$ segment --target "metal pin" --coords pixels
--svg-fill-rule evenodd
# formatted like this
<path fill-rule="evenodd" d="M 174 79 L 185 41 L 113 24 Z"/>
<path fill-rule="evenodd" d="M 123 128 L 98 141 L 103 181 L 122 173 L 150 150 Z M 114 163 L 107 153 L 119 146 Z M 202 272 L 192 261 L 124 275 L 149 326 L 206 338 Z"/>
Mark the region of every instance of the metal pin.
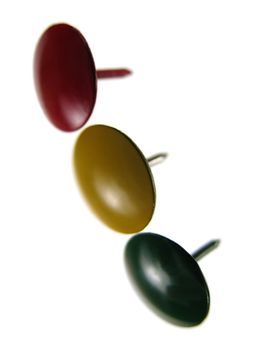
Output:
<path fill-rule="evenodd" d="M 219 238 L 208 242 L 204 245 L 202 246 L 198 249 L 192 254 L 193 258 L 197 261 L 199 260 L 206 255 L 219 246 L 220 242 Z"/>
<path fill-rule="evenodd" d="M 149 166 L 152 166 L 157 165 L 161 163 L 168 157 L 168 153 L 162 152 L 163 153 L 158 153 L 151 156 L 147 158 L 147 159 Z"/>
<path fill-rule="evenodd" d="M 132 74 L 132 71 L 128 69 L 124 68 L 113 68 L 111 69 L 98 69 L 96 70 L 96 74 L 98 79 L 113 78 L 117 77 L 115 78 L 125 77 L 128 75 Z"/>

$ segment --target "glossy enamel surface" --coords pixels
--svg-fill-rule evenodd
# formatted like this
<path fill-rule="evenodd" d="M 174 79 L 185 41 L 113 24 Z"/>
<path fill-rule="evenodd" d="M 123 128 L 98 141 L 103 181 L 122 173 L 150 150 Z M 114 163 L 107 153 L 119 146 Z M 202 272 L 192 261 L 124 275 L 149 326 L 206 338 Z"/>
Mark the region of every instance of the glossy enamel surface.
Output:
<path fill-rule="evenodd" d="M 137 147 L 126 135 L 114 128 L 103 125 L 94 125 L 84 130 L 80 135 L 77 140 L 74 151 L 74 164 L 76 176 L 82 193 L 95 214 L 107 225 L 114 230 L 124 233 L 132 233 L 140 231 L 148 224 L 152 217 L 155 205 L 155 189 L 153 179 L 147 161 Z"/>
<path fill-rule="evenodd" d="M 37 45 L 34 58 L 34 71 L 35 83 L 38 97 L 45 113 L 51 122 L 58 128 L 64 131 L 73 131 L 78 129 L 86 123 L 92 112 L 96 100 L 97 86 L 97 81 L 94 61 L 90 50 L 87 43 L 81 33 L 73 27 L 66 24 L 57 24 L 48 28 L 41 37 Z"/>
<path fill-rule="evenodd" d="M 149 233 L 142 233 L 131 238 L 126 245 L 125 254 L 125 259 L 126 265 L 130 278 L 144 300 L 162 317 L 173 323 L 183 326 L 193 326 L 198 324 L 203 321 L 207 314 L 209 309 L 210 300 L 208 288 L 202 273 L 198 265 L 192 256 L 187 253 L 184 249 L 174 242 L 160 235 Z"/>

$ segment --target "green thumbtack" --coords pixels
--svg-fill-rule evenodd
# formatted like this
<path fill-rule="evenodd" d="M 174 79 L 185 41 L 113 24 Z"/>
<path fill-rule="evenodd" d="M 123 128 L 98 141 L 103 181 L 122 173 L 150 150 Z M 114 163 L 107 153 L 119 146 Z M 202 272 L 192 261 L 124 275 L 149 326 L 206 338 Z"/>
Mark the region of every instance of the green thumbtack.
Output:
<path fill-rule="evenodd" d="M 125 259 L 127 270 L 132 281 L 139 293 L 151 308 L 168 321 L 178 325 L 190 327 L 200 324 L 206 317 L 208 313 L 210 304 L 210 297 L 208 288 L 204 277 L 196 261 L 218 246 L 220 240 L 212 240 L 198 250 L 192 255 L 186 252 L 181 246 L 169 239 L 160 235 L 151 233 L 141 233 L 131 238 L 126 245 L 125 254 Z"/>

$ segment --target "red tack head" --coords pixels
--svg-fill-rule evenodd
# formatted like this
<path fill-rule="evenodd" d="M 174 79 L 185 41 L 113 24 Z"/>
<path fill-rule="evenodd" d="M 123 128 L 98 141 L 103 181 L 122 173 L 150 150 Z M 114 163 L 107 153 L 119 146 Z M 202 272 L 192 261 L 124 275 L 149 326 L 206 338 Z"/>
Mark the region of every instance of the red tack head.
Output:
<path fill-rule="evenodd" d="M 82 127 L 88 120 L 93 110 L 95 104 L 97 91 L 97 79 L 95 65 L 91 51 L 85 39 L 79 31 L 70 25 L 64 24 L 57 24 L 48 28 L 40 38 L 36 48 L 34 59 L 34 75 L 36 88 L 38 97 L 44 111 L 51 122 L 59 129 L 65 131 L 74 131 Z"/>

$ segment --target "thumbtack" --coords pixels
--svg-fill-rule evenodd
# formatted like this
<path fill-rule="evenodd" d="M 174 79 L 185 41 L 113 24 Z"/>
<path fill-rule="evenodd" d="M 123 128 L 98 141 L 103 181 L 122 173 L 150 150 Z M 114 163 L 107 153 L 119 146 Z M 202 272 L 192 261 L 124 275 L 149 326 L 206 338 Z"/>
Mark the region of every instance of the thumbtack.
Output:
<path fill-rule="evenodd" d="M 45 113 L 51 122 L 59 129 L 63 131 L 74 131 L 82 127 L 87 121 L 91 115 L 96 101 L 97 89 L 97 78 L 106 78 L 123 77 L 132 74 L 130 70 L 125 68 L 96 70 L 94 60 L 90 49 L 87 42 L 81 33 L 75 28 L 67 24 L 62 23 L 49 26 L 39 39 L 35 52 L 34 59 L 34 77 L 37 94 L 40 102 Z"/>
<path fill-rule="evenodd" d="M 165 237 L 157 234 L 149 233 L 141 233 L 131 238 L 128 242 L 125 249 L 125 261 L 128 274 L 135 288 L 147 305 L 161 317 L 167 321 L 177 325 L 190 327 L 200 324 L 206 317 L 208 313 L 210 305 L 210 296 L 207 284 L 201 270 L 196 261 L 218 246 L 220 240 L 212 240 L 195 252 L 192 256 L 183 249 L 180 245 Z"/>
<path fill-rule="evenodd" d="M 150 165 L 159 163 L 167 157 L 167 153 L 160 153 L 146 159 L 142 153 L 132 140 L 126 135 L 117 129 L 104 125 L 93 125 L 82 131 L 77 140 L 74 149 L 74 168 L 78 184 L 85 200 L 97 217 L 114 230 L 123 233 L 133 233 L 141 231 L 150 221 L 154 212 L 156 200 L 156 194 L 155 187 Z"/>

